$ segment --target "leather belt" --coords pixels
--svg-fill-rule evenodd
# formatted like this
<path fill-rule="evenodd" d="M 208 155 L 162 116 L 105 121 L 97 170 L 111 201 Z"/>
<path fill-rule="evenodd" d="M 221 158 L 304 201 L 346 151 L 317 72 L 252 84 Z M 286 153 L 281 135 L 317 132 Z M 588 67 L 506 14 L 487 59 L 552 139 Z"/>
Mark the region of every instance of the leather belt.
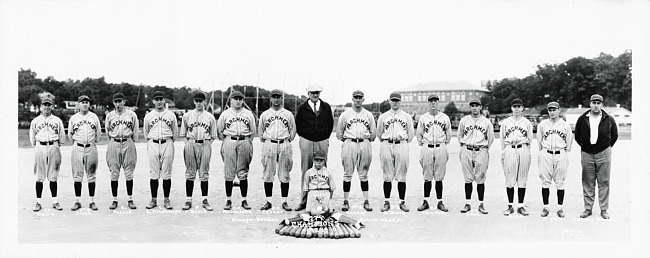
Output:
<path fill-rule="evenodd" d="M 320 191 L 325 190 L 329 191 L 331 189 L 329 188 L 318 188 L 314 189 L 310 189 L 310 191 Z"/>
<path fill-rule="evenodd" d="M 360 143 L 360 142 L 364 142 L 364 139 L 358 139 L 346 138 L 349 140 L 353 142 Z"/>
<path fill-rule="evenodd" d="M 112 139 L 116 142 L 121 142 L 119 143 L 127 141 L 129 139 L 127 138 L 122 139 L 114 138 Z"/>
<path fill-rule="evenodd" d="M 85 144 L 85 145 L 80 143 L 76 143 L 77 146 L 81 147 L 86 148 L 91 146 L 91 144 Z"/>
<path fill-rule="evenodd" d="M 399 140 L 388 140 L 387 139 L 388 143 L 393 144 L 399 144 L 402 142 Z"/>
<path fill-rule="evenodd" d="M 39 142 L 41 146 L 42 145 L 52 145 L 56 142 L 59 142 L 57 141 L 50 141 L 46 142 Z"/>
<path fill-rule="evenodd" d="M 478 146 L 474 147 L 476 146 L 471 146 L 467 145 L 465 146 L 467 150 L 478 151 L 480 151 L 481 147 Z"/>
<path fill-rule="evenodd" d="M 524 146 L 526 144 L 521 144 L 517 145 L 511 145 L 512 148 L 520 148 Z"/>
<path fill-rule="evenodd" d="M 163 144 L 167 141 L 165 139 L 157 140 L 155 139 L 151 140 L 155 143 L 159 144 Z"/>
<path fill-rule="evenodd" d="M 285 140 L 269 140 L 273 143 L 281 144 L 284 143 Z"/>
<path fill-rule="evenodd" d="M 246 136 L 231 136 L 230 139 L 233 140 L 242 140 L 246 139 Z"/>
<path fill-rule="evenodd" d="M 441 146 L 441 144 L 428 144 L 428 147 L 431 148 L 436 148 Z"/>
<path fill-rule="evenodd" d="M 203 142 L 207 140 L 194 140 L 194 143 L 205 143 Z"/>
<path fill-rule="evenodd" d="M 559 151 L 555 151 L 547 150 L 547 153 L 552 154 L 559 154 L 562 153 L 558 150 Z"/>

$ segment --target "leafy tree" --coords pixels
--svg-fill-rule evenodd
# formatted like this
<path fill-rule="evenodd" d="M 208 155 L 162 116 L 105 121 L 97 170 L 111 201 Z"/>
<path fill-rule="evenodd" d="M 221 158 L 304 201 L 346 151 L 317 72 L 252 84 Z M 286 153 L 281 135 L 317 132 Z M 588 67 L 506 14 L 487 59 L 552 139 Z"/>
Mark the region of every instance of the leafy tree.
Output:
<path fill-rule="evenodd" d="M 459 113 L 459 111 L 456 106 L 454 102 L 452 101 L 453 102 L 449 102 L 449 104 L 445 106 L 443 113 L 444 113 L 451 116 L 452 115 Z"/>

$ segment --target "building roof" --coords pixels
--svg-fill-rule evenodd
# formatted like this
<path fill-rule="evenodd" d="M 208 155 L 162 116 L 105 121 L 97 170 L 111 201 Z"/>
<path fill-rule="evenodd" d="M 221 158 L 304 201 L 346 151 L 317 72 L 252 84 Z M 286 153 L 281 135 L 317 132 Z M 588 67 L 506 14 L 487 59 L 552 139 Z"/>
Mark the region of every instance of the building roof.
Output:
<path fill-rule="evenodd" d="M 464 81 L 435 81 L 433 82 L 425 82 L 417 83 L 413 85 L 397 90 L 400 92 L 406 92 L 429 91 L 448 91 L 469 90 L 486 92 L 490 92 L 486 89 Z"/>
<path fill-rule="evenodd" d="M 632 114 L 630 113 L 632 112 L 623 107 L 618 108 L 616 107 L 603 107 L 602 110 L 609 114 L 613 114 L 621 111 Z M 566 110 L 566 114 L 576 114 L 580 115 L 588 111 L 591 108 L 585 107 L 581 108 L 567 108 Z"/>

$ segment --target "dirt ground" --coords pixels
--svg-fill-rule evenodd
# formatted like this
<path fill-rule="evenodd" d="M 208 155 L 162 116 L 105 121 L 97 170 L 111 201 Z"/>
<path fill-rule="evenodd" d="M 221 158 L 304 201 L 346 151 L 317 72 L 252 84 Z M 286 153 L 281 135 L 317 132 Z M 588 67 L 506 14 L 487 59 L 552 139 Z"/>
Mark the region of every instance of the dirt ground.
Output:
<path fill-rule="evenodd" d="M 146 160 L 146 143 L 137 143 L 138 161 L 135 173 L 133 197 L 138 208 L 132 211 L 126 207 L 126 193 L 123 173 L 119 182 L 119 208 L 114 211 L 107 209 L 112 200 L 109 175 L 105 159 L 106 145 L 98 145 L 99 163 L 95 200 L 100 210 L 90 211 L 87 184 L 83 184 L 82 209 L 76 212 L 70 211 L 74 201 L 73 182 L 71 176 L 70 156 L 71 146 L 62 147 L 63 160 L 59 180 L 59 199 L 64 211 L 52 210 L 48 184 L 43 188 L 43 211 L 36 213 L 32 211 L 34 203 L 33 148 L 18 148 L 17 242 L 25 248 L 34 244 L 107 244 L 118 243 L 143 244 L 216 244 L 260 244 L 265 248 L 277 251 L 278 246 L 310 244 L 446 244 L 475 244 L 479 247 L 489 243 L 520 243 L 519 247 L 539 242 L 578 246 L 585 243 L 614 241 L 624 243 L 631 240 L 632 203 L 630 185 L 635 173 L 648 173 L 631 167 L 632 140 L 621 140 L 613 147 L 610 205 L 611 220 L 603 220 L 596 205 L 593 216 L 583 220 L 578 217 L 583 210 L 579 147 L 575 143 L 571 153 L 564 205 L 566 218 L 560 219 L 555 215 L 556 205 L 555 187 L 550 191 L 551 214 L 546 218 L 539 217 L 542 209 L 541 184 L 538 174 L 536 142 L 532 151 L 533 162 L 530 169 L 525 204 L 531 216 L 525 217 L 516 214 L 508 217 L 501 215 L 507 204 L 502 168 L 500 142 L 496 141 L 490 150 L 490 163 L 487 175 L 485 205 L 490 214 L 484 215 L 477 212 L 478 201 L 474 190 L 471 213 L 463 214 L 459 212 L 464 204 L 463 178 L 458 157 L 460 147 L 455 136 L 448 148 L 450 157 L 444 182 L 444 202 L 451 211 L 447 213 L 431 210 L 420 212 L 416 210 L 423 200 L 423 183 L 419 157 L 419 146 L 414 142 L 410 143 L 410 163 L 407 178 L 407 193 L 406 202 L 411 211 L 406 213 L 399 210 L 396 183 L 393 183 L 390 212 L 379 211 L 383 202 L 382 181 L 379 158 L 379 141 L 373 143 L 373 161 L 369 172 L 371 212 L 366 212 L 362 207 L 363 200 L 357 174 L 354 174 L 351 194 L 351 210 L 346 214 L 365 223 L 367 227 L 361 230 L 361 238 L 349 239 L 301 239 L 277 235 L 273 232 L 280 220 L 294 216 L 296 212 L 285 212 L 279 208 L 281 201 L 279 183 L 275 183 L 272 210 L 259 211 L 265 200 L 263 188 L 259 140 L 254 140 L 254 155 L 250 170 L 248 201 L 253 209 L 247 211 L 240 208 L 241 197 L 238 188 L 233 189 L 233 211 L 224 211 L 225 198 L 223 178 L 223 164 L 219 152 L 221 142 L 214 142 L 209 183 L 209 199 L 215 210 L 209 213 L 200 207 L 200 188 L 197 182 L 194 191 L 194 207 L 188 211 L 180 210 L 185 200 L 184 166 L 182 152 L 183 142 L 177 142 L 173 169 L 171 198 L 174 209 L 170 211 L 158 208 L 151 210 L 144 209 L 150 198 L 148 167 Z M 334 208 L 339 209 L 343 199 L 342 188 L 341 144 L 332 134 L 329 151 L 329 169 L 333 171 L 338 189 L 334 196 Z M 294 141 L 294 165 L 288 203 L 294 208 L 300 201 L 300 162 L 298 141 Z M 435 191 L 431 199 L 435 204 Z M 159 199 L 163 196 L 160 186 Z"/>

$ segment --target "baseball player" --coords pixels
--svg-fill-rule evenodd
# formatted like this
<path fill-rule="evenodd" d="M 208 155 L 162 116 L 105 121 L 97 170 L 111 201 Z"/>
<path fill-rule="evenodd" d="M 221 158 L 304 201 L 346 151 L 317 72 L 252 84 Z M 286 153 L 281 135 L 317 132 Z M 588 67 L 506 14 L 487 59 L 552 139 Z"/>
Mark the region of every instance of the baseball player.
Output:
<path fill-rule="evenodd" d="M 292 210 L 287 203 L 287 199 L 289 190 L 290 172 L 293 166 L 293 153 L 291 143 L 296 135 L 296 126 L 293 114 L 289 111 L 283 108 L 283 91 L 276 89 L 271 91 L 271 107 L 262 113 L 259 124 L 260 140 L 263 145 L 261 159 L 264 170 L 263 174 L 265 195 L 267 200 L 264 206 L 260 210 L 267 210 L 272 207 L 271 200 L 273 189 L 273 183 L 276 171 L 280 182 L 281 194 L 283 199 L 282 208 L 286 211 Z"/>
<path fill-rule="evenodd" d="M 437 209 L 447 213 L 449 211 L 444 205 L 442 200 L 443 182 L 446 172 L 446 165 L 449 158 L 447 146 L 451 140 L 451 123 L 449 117 L 438 110 L 439 97 L 435 94 L 428 95 L 429 111 L 421 116 L 418 121 L 416 135 L 419 146 L 421 146 L 420 161 L 423 170 L 424 182 L 424 198 L 423 203 L 418 209 L 418 211 L 429 209 L 428 199 L 432 188 L 432 180 L 435 179 L 435 188 L 437 200 Z"/>
<path fill-rule="evenodd" d="M 35 156 L 34 173 L 36 176 L 36 182 L 35 186 L 37 199 L 33 211 L 38 213 L 42 208 L 41 203 L 41 199 L 43 188 L 43 181 L 47 179 L 49 182 L 49 188 L 52 196 L 53 208 L 60 211 L 62 210 L 57 199 L 57 182 L 61 161 L 60 144 L 65 141 L 65 134 L 62 120 L 51 113 L 53 101 L 51 96 L 42 97 L 41 104 L 41 114 L 33 119 L 30 124 L 29 138 L 31 145 L 35 147 Z"/>
<path fill-rule="evenodd" d="M 249 168 L 253 153 L 252 139 L 256 133 L 256 127 L 255 118 L 252 112 L 243 108 L 244 100 L 244 95 L 238 91 L 233 91 L 230 96 L 230 108 L 224 111 L 220 116 L 217 122 L 217 132 L 219 139 L 223 141 L 221 148 L 221 154 L 224 164 L 224 168 L 225 184 L 227 200 L 224 210 L 230 210 L 232 207 L 231 197 L 233 185 L 233 181 L 236 175 L 240 182 L 240 190 L 243 201 L 241 206 L 245 209 L 251 209 L 246 200 L 248 185 L 247 179 Z"/>
<path fill-rule="evenodd" d="M 216 120 L 212 114 L 204 110 L 206 96 L 203 92 L 194 93 L 194 101 L 195 109 L 183 114 L 179 137 L 185 137 L 184 154 L 184 158 L 186 169 L 186 201 L 183 210 L 189 210 L 192 206 L 192 196 L 195 178 L 198 170 L 202 195 L 203 199 L 202 203 L 202 207 L 209 211 L 213 210 L 207 199 L 208 191 L 209 166 L 211 158 L 213 140 L 217 139 Z"/>
<path fill-rule="evenodd" d="M 120 173 L 120 169 L 124 168 L 124 175 L 126 179 L 126 184 L 128 199 L 128 207 L 131 209 L 137 209 L 132 199 L 133 187 L 133 174 L 137 160 L 137 154 L 134 141 L 138 139 L 139 121 L 134 111 L 125 109 L 126 100 L 122 93 L 114 93 L 113 98 L 114 110 L 108 113 L 105 120 L 105 125 L 106 131 L 109 141 L 106 153 L 106 161 L 111 174 L 111 188 L 113 199 L 110 209 L 113 210 L 117 208 L 118 203 L 117 199 L 118 187 L 118 181 Z"/>
<path fill-rule="evenodd" d="M 353 107 L 341 113 L 336 130 L 336 138 L 343 142 L 341 149 L 341 158 L 344 171 L 343 185 L 344 199 L 342 211 L 348 211 L 349 207 L 349 194 L 351 187 L 351 181 L 355 168 L 358 173 L 364 200 L 363 206 L 365 210 L 372 211 L 368 198 L 368 191 L 369 187 L 367 174 L 372 160 L 372 153 L 371 142 L 376 138 L 376 126 L 374 118 L 371 112 L 363 108 L 364 93 L 358 90 L 353 92 Z"/>
<path fill-rule="evenodd" d="M 409 162 L 409 149 L 408 144 L 414 136 L 413 119 L 409 114 L 400 109 L 401 97 L 400 93 L 390 93 L 390 100 L 391 109 L 380 115 L 377 122 L 377 134 L 381 143 L 380 152 L 380 159 L 384 177 L 383 189 L 385 200 L 384 207 L 380 210 L 384 212 L 390 209 L 390 204 L 389 200 L 392 187 L 392 181 L 397 179 L 399 197 L 401 201 L 399 206 L 402 211 L 408 212 L 409 210 L 405 203 L 406 183 L 406 175 Z"/>
<path fill-rule="evenodd" d="M 547 106 L 549 118 L 544 120 L 538 125 L 537 132 L 537 140 L 540 151 L 538 156 L 539 176 L 542 181 L 542 195 L 544 207 L 541 214 L 542 218 L 548 216 L 549 210 L 549 198 L 551 182 L 554 181 L 557 189 L 558 207 L 557 216 L 561 218 L 565 217 L 562 207 L 564 196 L 564 181 L 566 177 L 569 163 L 568 152 L 570 151 L 573 140 L 573 134 L 569 124 L 559 117 L 559 103 L 555 102 L 549 102 Z"/>
<path fill-rule="evenodd" d="M 89 111 L 90 103 L 90 97 L 83 95 L 78 98 L 78 106 L 80 111 L 70 118 L 68 128 L 68 137 L 73 141 L 73 145 L 71 155 L 71 159 L 72 173 L 74 181 L 74 186 L 76 201 L 71 210 L 76 211 L 82 207 L 80 201 L 82 189 L 82 183 L 84 174 L 87 176 L 90 201 L 89 208 L 95 211 L 98 209 L 94 201 L 96 175 L 96 171 L 98 163 L 98 155 L 96 145 L 99 139 L 101 132 L 101 126 L 100 121 L 96 114 Z"/>
<path fill-rule="evenodd" d="M 144 136 L 147 141 L 147 150 L 149 162 L 150 174 L 150 187 L 152 199 L 146 208 L 151 209 L 157 207 L 157 197 L 159 182 L 159 178 L 163 178 L 164 208 L 169 210 L 173 209 L 169 197 L 171 186 L 171 179 L 172 167 L 174 156 L 174 141 L 178 133 L 178 127 L 176 115 L 165 108 L 164 94 L 160 91 L 153 92 L 153 99 L 154 109 L 145 115 L 143 127 Z"/>
<path fill-rule="evenodd" d="M 523 109 L 523 101 L 516 97 L 511 103 L 512 116 L 502 121 L 500 127 L 500 131 L 501 147 L 503 152 L 501 162 L 504 170 L 506 189 L 508 200 L 508 208 L 504 211 L 504 215 L 508 216 L 514 212 L 513 206 L 514 196 L 514 187 L 518 187 L 518 205 L 517 212 L 525 217 L 529 215 L 524 206 L 524 200 L 526 189 L 526 185 L 531 162 L 530 145 L 532 141 L 532 125 L 530 121 L 522 116 Z"/>
<path fill-rule="evenodd" d="M 485 117 L 481 113 L 482 105 L 479 99 L 473 99 L 469 101 L 471 114 L 462 118 L 459 124 L 457 137 L 461 146 L 459 155 L 462 166 L 462 170 L 464 175 L 466 203 L 460 213 L 465 213 L 471 210 L 470 202 L 473 189 L 472 182 L 476 181 L 479 203 L 478 211 L 483 214 L 487 214 L 483 204 L 486 174 L 489 162 L 489 155 L 488 151 L 494 140 L 494 131 L 492 123 Z"/>

